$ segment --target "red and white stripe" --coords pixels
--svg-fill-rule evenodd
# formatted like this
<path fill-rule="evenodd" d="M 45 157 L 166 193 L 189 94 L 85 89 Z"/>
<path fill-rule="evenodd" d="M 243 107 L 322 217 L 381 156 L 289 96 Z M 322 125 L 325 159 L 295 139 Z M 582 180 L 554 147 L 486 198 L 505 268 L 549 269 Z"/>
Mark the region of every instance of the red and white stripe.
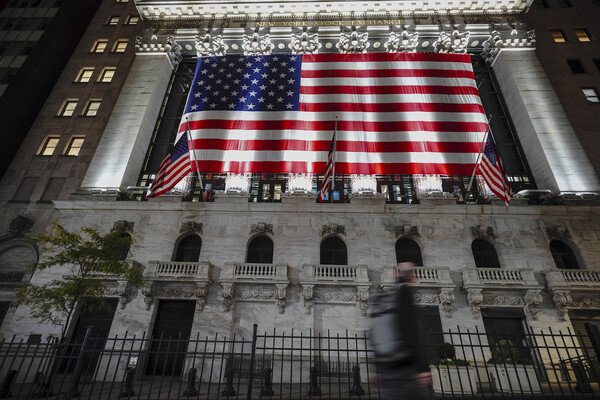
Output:
<path fill-rule="evenodd" d="M 478 93 L 469 55 L 424 53 L 374 53 L 370 54 L 323 54 L 302 56 L 300 111 L 255 112 L 251 111 L 203 111 L 187 113 L 196 159 L 201 172 L 321 173 L 326 168 L 331 133 L 337 115 L 336 172 L 343 174 L 471 174 L 487 127 L 486 119 Z M 183 123 L 180 132 L 187 128 Z"/>
<path fill-rule="evenodd" d="M 484 180 L 492 192 L 505 202 L 506 207 L 508 207 L 510 200 L 513 196 L 512 191 L 508 182 L 506 173 L 500 156 L 496 152 L 497 164 L 493 165 L 487 157 L 483 153 L 479 169 L 480 173 L 484 179 Z"/>
<path fill-rule="evenodd" d="M 323 182 L 320 193 L 320 199 L 322 203 L 327 196 L 327 194 L 331 185 L 332 177 L 333 177 L 335 150 L 336 152 L 336 140 L 335 136 L 336 132 L 334 129 L 334 132 L 329 149 L 328 154 L 328 159 L 323 179 Z"/>

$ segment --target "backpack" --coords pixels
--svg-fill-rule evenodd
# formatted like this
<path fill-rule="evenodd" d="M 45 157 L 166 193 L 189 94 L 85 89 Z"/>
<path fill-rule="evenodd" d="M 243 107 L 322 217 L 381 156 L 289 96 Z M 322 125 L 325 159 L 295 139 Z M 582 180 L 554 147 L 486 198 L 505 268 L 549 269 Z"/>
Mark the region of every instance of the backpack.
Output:
<path fill-rule="evenodd" d="M 399 290 L 406 284 L 403 283 L 394 285 L 392 289 L 378 293 L 371 297 L 369 312 L 369 318 L 370 322 L 369 335 L 370 340 L 377 362 L 393 364 L 399 364 L 409 362 L 412 358 L 412 352 L 400 327 L 398 309 L 397 299 Z"/>

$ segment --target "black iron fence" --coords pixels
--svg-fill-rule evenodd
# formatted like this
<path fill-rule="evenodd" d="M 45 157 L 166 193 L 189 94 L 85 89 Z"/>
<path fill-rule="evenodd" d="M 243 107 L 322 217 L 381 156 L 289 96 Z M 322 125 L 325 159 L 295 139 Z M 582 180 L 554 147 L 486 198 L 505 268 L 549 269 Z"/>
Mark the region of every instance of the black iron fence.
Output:
<path fill-rule="evenodd" d="M 363 399 L 384 398 L 383 388 L 378 386 L 378 369 L 366 335 L 345 332 L 321 334 L 291 331 L 285 332 L 259 333 L 256 327 L 249 337 L 210 337 L 180 338 L 124 336 L 108 338 L 94 337 L 90 328 L 82 343 L 61 344 L 56 341 L 41 343 L 27 343 L 21 340 L 5 340 L 0 346 L 0 398 L 114 399 L 118 398 L 147 399 Z M 423 388 L 423 397 L 442 398 L 587 398 L 600 397 L 600 365 L 598 357 L 598 330 L 594 324 L 589 332 L 567 332 L 541 331 L 485 333 L 457 328 L 443 332 L 422 332 L 422 353 L 428 355 L 434 387 Z"/>

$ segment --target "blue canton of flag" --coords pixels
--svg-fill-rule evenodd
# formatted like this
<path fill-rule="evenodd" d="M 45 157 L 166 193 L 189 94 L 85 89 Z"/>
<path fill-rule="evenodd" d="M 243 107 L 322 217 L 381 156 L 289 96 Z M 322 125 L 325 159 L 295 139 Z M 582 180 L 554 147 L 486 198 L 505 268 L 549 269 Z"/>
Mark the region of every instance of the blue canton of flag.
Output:
<path fill-rule="evenodd" d="M 230 111 L 299 111 L 299 102 L 301 63 L 301 57 L 296 55 L 278 55 L 276 56 L 237 56 L 209 57 L 203 58 L 199 61 L 196 73 L 184 113 L 215 110 Z"/>

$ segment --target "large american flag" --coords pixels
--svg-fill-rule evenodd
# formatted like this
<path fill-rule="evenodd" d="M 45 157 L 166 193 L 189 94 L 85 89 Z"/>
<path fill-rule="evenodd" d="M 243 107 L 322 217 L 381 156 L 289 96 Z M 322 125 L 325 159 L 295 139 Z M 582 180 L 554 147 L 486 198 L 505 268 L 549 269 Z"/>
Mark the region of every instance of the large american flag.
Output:
<path fill-rule="evenodd" d="M 369 53 L 363 54 L 275 55 L 203 57 L 199 60 L 179 131 L 182 136 L 186 129 L 185 118 L 189 119 L 190 134 L 193 141 L 192 169 L 202 172 L 324 173 L 335 117 L 338 115 L 336 155 L 336 171 L 343 174 L 471 174 L 486 130 L 486 120 L 478 93 L 469 55 L 424 53 Z"/>
<path fill-rule="evenodd" d="M 491 190 L 496 195 L 505 202 L 506 207 L 508 207 L 513 194 L 509 184 L 503 164 L 499 155 L 496 150 L 491 133 L 488 133 L 479 168 L 480 172 L 484 180 Z"/>

